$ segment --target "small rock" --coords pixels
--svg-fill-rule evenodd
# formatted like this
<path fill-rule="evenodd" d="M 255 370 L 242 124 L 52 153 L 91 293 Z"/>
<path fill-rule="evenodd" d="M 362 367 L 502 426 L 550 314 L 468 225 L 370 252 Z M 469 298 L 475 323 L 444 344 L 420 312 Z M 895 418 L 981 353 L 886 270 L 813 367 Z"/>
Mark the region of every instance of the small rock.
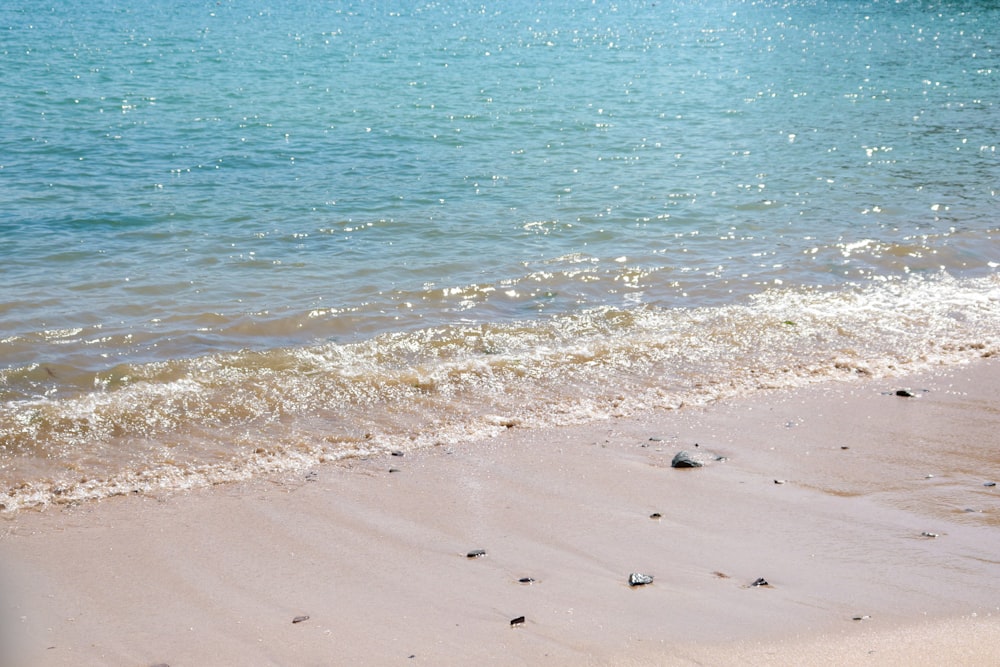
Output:
<path fill-rule="evenodd" d="M 387 471 L 390 473 L 396 473 L 400 472 L 400 469 L 396 468 L 391 468 Z"/>
<path fill-rule="evenodd" d="M 467 553 L 467 558 L 477 558 L 486 556 L 486 551 L 481 549 L 473 550 Z"/>
<path fill-rule="evenodd" d="M 293 619 L 291 623 L 296 624 L 309 620 L 310 617 L 307 615 L 301 615 L 303 616 L 298 616 Z"/>
<path fill-rule="evenodd" d="M 518 583 L 530 585 L 536 581 L 533 578 L 529 577 L 523 577 L 518 580 Z"/>
<path fill-rule="evenodd" d="M 849 450 L 850 448 L 850 447 L 845 445 L 840 447 L 841 450 Z"/>
<path fill-rule="evenodd" d="M 654 578 L 653 576 L 639 573 L 631 573 L 628 582 L 631 587 L 641 586 L 653 583 Z"/>
<path fill-rule="evenodd" d="M 651 442 L 662 442 L 664 438 L 653 436 L 655 437 L 650 437 L 649 440 Z"/>
<path fill-rule="evenodd" d="M 749 586 L 754 587 L 768 587 L 771 585 L 763 578 L 758 578 Z"/>
<path fill-rule="evenodd" d="M 679 451 L 674 457 L 671 463 L 671 468 L 693 468 L 702 467 L 703 463 L 694 458 L 688 451 Z"/>
<path fill-rule="evenodd" d="M 773 484 L 782 485 L 786 483 L 786 480 L 780 479 L 775 479 Z"/>
<path fill-rule="evenodd" d="M 515 618 L 510 621 L 510 626 L 513 627 L 518 626 L 524 624 L 526 620 L 524 616 L 520 616 Z"/>
<path fill-rule="evenodd" d="M 931 538 L 935 538 L 939 537 L 939 534 L 931 532 L 925 531 L 921 532 L 921 536 Z"/>
<path fill-rule="evenodd" d="M 994 487 L 998 484 L 997 483 L 993 481 L 988 481 L 983 484 L 984 487 Z"/>
<path fill-rule="evenodd" d="M 902 397 L 913 397 L 916 395 L 911 392 L 905 389 L 900 389 L 895 392 L 895 396 Z"/>
<path fill-rule="evenodd" d="M 862 621 L 871 619 L 871 615 L 860 615 L 858 616 L 853 617 L 854 622 L 855 621 Z"/>
<path fill-rule="evenodd" d="M 400 451 L 396 450 L 398 451 L 393 451 L 391 452 L 391 456 L 396 457 L 402 457 L 404 456 L 404 452 Z"/>
<path fill-rule="evenodd" d="M 662 516 L 659 512 L 655 512 L 651 514 L 649 518 L 654 520 L 658 520 L 662 518 Z"/>

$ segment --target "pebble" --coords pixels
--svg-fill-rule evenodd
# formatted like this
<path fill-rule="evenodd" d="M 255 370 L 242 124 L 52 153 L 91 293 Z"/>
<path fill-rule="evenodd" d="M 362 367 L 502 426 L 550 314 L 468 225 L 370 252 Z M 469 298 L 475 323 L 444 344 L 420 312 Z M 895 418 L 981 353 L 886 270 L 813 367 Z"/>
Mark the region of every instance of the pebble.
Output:
<path fill-rule="evenodd" d="M 396 450 L 398 451 L 393 451 L 391 452 L 391 456 L 396 457 L 402 457 L 404 456 L 404 452 L 400 451 Z"/>
<path fill-rule="evenodd" d="M 751 585 L 751 587 L 759 587 L 770 586 L 770 584 L 763 578 L 757 578 Z"/>
<path fill-rule="evenodd" d="M 662 516 L 659 512 L 655 512 L 651 514 L 649 518 L 651 519 L 658 520 L 662 518 Z"/>
<path fill-rule="evenodd" d="M 467 558 L 475 558 L 482 557 L 486 556 L 486 551 L 481 549 L 473 550 L 467 553 Z"/>
<path fill-rule="evenodd" d="M 786 483 L 786 480 L 780 479 L 782 480 L 776 479 L 774 480 L 774 484 L 781 485 Z"/>
<path fill-rule="evenodd" d="M 925 531 L 921 533 L 921 536 L 931 538 L 935 538 L 939 537 L 939 533 L 927 532 L 929 531 Z"/>
<path fill-rule="evenodd" d="M 689 452 L 685 451 L 679 451 L 674 457 L 671 463 L 671 467 L 676 468 L 693 468 L 702 467 L 703 463 L 693 458 Z"/>
<path fill-rule="evenodd" d="M 520 616 L 515 618 L 510 621 L 510 626 L 513 627 L 524 624 L 526 620 L 524 616 Z"/>
<path fill-rule="evenodd" d="M 983 484 L 984 487 L 994 487 L 998 484 L 997 483 L 993 481 L 988 481 Z"/>
<path fill-rule="evenodd" d="M 629 577 L 628 584 L 633 587 L 646 585 L 652 583 L 654 579 L 654 576 L 638 573 L 632 573 Z"/>
<path fill-rule="evenodd" d="M 855 621 L 862 621 L 871 619 L 871 615 L 862 615 L 853 617 L 854 622 Z"/>
<path fill-rule="evenodd" d="M 895 391 L 895 395 L 901 397 L 914 397 L 915 395 L 911 392 L 907 390 L 903 389 L 902 389 Z"/>
<path fill-rule="evenodd" d="M 400 469 L 396 468 L 391 468 L 387 471 L 390 473 L 396 473 L 400 472 Z"/>
<path fill-rule="evenodd" d="M 309 620 L 310 617 L 307 615 L 301 615 L 303 616 L 298 616 L 293 619 L 291 623 L 296 624 Z"/>
<path fill-rule="evenodd" d="M 524 584 L 528 584 L 529 585 L 535 582 L 534 578 L 528 577 L 523 577 L 518 580 L 518 583 Z"/>

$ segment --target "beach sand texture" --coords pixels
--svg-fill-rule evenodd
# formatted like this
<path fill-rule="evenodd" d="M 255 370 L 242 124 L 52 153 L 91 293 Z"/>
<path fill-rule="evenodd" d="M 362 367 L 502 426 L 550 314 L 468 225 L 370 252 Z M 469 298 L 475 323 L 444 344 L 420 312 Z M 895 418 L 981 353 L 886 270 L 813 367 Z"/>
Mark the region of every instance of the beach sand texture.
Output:
<path fill-rule="evenodd" d="M 682 665 L 994 664 L 1000 659 L 1000 498 L 990 482 L 1000 479 L 1000 364 L 987 360 L 917 376 L 832 383 L 581 426 L 541 430 L 513 428 L 491 440 L 324 466 L 293 475 L 161 496 L 135 496 L 11 515 L 0 524 L 6 661 L 11 665 Z M 683 449 L 707 461 L 700 469 L 673 469 L 670 460 Z M 653 584 L 629 587 L 631 572 L 654 576 Z"/>

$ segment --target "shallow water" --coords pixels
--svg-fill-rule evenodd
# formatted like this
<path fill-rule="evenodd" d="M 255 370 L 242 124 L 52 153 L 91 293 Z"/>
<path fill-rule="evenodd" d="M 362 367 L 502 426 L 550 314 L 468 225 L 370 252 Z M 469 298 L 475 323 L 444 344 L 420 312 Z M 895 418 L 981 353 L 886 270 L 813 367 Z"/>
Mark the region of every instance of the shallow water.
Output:
<path fill-rule="evenodd" d="M 427 3 L 396 11 L 359 4 L 225 2 L 148 7 L 136 2 L 57 3 L 43 10 L 17 0 L 0 7 L 0 188 L 6 207 L 0 222 L 0 479 L 8 508 L 152 488 L 176 488 L 405 446 L 464 441 L 512 425 L 543 425 L 706 401 L 759 388 L 913 369 L 997 353 L 1000 342 L 998 207 L 997 5 L 986 2 L 712 2 Z"/>

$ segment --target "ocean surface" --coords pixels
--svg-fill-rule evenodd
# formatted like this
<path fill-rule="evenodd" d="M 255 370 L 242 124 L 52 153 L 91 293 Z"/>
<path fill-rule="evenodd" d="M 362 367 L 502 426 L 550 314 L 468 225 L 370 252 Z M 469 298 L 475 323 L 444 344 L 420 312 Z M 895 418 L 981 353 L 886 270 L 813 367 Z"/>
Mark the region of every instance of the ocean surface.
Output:
<path fill-rule="evenodd" d="M 465 443 L 503 430 L 588 421 L 838 378 L 878 377 L 1000 353 L 1000 4 L 994 0 L 584 1 L 426 2 L 49 0 L 0 3 L 0 507 L 7 511 L 145 491 L 180 489 L 401 449 Z"/>

